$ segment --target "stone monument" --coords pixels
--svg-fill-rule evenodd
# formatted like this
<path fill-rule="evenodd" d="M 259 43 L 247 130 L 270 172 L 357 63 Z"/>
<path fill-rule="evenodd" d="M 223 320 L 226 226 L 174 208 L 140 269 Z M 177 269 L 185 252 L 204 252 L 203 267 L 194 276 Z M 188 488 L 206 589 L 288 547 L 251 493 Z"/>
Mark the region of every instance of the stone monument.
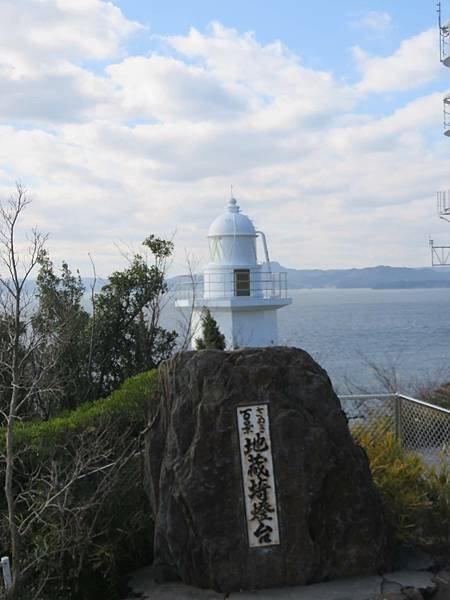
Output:
<path fill-rule="evenodd" d="M 155 521 L 154 572 L 159 580 L 179 579 L 188 584 L 223 592 L 311 583 L 340 577 L 373 573 L 386 568 L 387 554 L 385 523 L 379 496 L 371 478 L 366 455 L 353 441 L 344 415 L 326 372 L 305 352 L 295 348 L 274 347 L 245 349 L 231 352 L 212 350 L 182 353 L 161 367 L 161 397 L 152 405 L 146 451 L 148 484 Z"/>

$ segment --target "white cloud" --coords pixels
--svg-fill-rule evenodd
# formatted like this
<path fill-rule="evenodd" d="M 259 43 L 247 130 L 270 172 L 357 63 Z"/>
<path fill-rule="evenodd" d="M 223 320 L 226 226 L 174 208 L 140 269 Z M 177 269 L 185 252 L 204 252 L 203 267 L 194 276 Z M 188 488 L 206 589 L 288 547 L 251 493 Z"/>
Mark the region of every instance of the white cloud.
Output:
<path fill-rule="evenodd" d="M 111 80 L 120 91 L 122 103 L 127 114 L 131 117 L 165 120 L 181 119 L 194 121 L 235 117 L 246 108 L 245 100 L 228 90 L 221 80 L 199 67 L 188 65 L 181 61 L 168 57 L 154 55 L 147 58 L 142 56 L 129 58 L 120 63 L 108 67 L 107 72 Z"/>
<path fill-rule="evenodd" d="M 118 8 L 111 3 L 98 0 L 3 0 L 0 4 L 0 63 L 4 70 L 9 70 L 11 77 L 18 78 L 28 75 L 36 76 L 36 71 L 46 70 L 69 60 L 78 62 L 82 60 L 104 60 L 116 56 L 127 36 L 141 26 L 126 19 Z"/>
<path fill-rule="evenodd" d="M 183 55 L 196 61 L 241 97 L 245 97 L 254 110 L 264 109 L 276 102 L 283 104 L 283 108 L 294 105 L 303 114 L 326 112 L 331 102 L 338 107 L 348 106 L 349 99 L 346 88 L 338 84 L 328 72 L 312 70 L 303 66 L 297 56 L 291 52 L 279 41 L 263 46 L 256 41 L 254 33 L 239 34 L 236 30 L 227 28 L 218 23 L 212 23 L 208 34 L 204 34 L 192 28 L 187 36 L 176 36 L 166 38 L 167 43 Z"/>
<path fill-rule="evenodd" d="M 391 57 L 371 57 L 356 49 L 362 78 L 354 87 L 343 83 L 329 73 L 305 67 L 297 56 L 279 42 L 262 45 L 252 33 L 243 34 L 215 23 L 205 33 L 193 29 L 185 36 L 167 36 L 158 52 L 127 57 L 122 45 L 137 26 L 126 19 L 113 4 L 95 1 L 27 1 L 28 13 L 20 0 L 0 4 L 0 44 L 5 44 L 0 57 L 0 194 L 9 192 L 16 177 L 30 187 L 35 200 L 30 217 L 44 230 L 51 232 L 51 247 L 57 260 L 63 258 L 89 272 L 88 251 L 94 255 L 99 273 L 105 275 L 116 267 L 117 253 L 113 243 L 120 239 L 137 243 L 150 233 L 176 237 L 178 271 L 186 248 L 205 258 L 207 227 L 225 203 L 232 182 L 243 208 L 268 235 L 272 257 L 294 267 L 359 266 L 383 262 L 423 264 L 427 259 L 426 237 L 436 218 L 431 204 L 435 186 L 444 185 L 448 170 L 441 147 L 429 133 L 440 129 L 441 109 L 440 93 L 416 96 L 396 110 L 383 115 L 361 114 L 357 103 L 374 93 L 408 89 L 431 80 L 426 66 L 431 64 L 432 35 L 429 31 L 405 41 Z M 18 40 L 14 40 L 3 23 L 7 11 L 18 23 Z M 401 215 L 407 212 L 410 231 L 403 239 L 396 235 Z M 104 69 L 90 67 L 90 60 L 105 61 Z"/>
<path fill-rule="evenodd" d="M 435 79 L 440 69 L 436 32 L 433 28 L 403 41 L 398 49 L 392 55 L 385 57 L 370 56 L 358 46 L 353 47 L 353 54 L 362 78 L 357 88 L 362 92 L 375 92 L 380 93 L 392 91 L 398 91 L 415 89 L 425 84 L 429 83 Z"/>
<path fill-rule="evenodd" d="M 108 81 L 81 67 L 84 61 L 102 61 L 118 57 L 128 36 L 141 27 L 136 23 L 127 20 L 118 8 L 111 3 L 98 0 L 3 0 L 0 4 L 0 118 L 27 122 L 77 120 L 85 118 L 88 112 L 90 117 L 105 109 L 114 90 L 110 89 Z M 109 116 L 106 111 L 103 117 Z"/>
<path fill-rule="evenodd" d="M 390 14 L 386 12 L 368 11 L 368 12 L 356 19 L 351 20 L 350 24 L 355 27 L 365 29 L 379 33 L 384 32 L 389 29 L 392 25 L 392 18 Z"/>

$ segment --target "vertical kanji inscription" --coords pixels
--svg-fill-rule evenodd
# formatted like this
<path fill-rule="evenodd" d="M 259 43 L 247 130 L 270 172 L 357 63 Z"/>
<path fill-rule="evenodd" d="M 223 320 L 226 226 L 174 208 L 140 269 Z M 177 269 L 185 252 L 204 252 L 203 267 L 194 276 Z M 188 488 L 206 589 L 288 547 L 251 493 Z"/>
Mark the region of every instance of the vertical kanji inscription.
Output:
<path fill-rule="evenodd" d="M 267 403 L 262 405 L 242 406 L 237 406 L 237 417 L 240 445 L 240 450 L 248 536 L 250 547 L 260 547 L 280 544 L 274 475 L 270 435 L 270 428 Z"/>

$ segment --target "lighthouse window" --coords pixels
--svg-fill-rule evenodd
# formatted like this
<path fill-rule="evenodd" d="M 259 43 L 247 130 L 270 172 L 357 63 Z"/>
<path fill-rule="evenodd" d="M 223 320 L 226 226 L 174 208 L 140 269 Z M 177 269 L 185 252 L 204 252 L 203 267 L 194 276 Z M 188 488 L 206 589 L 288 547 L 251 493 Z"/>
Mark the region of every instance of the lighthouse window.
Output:
<path fill-rule="evenodd" d="M 250 270 L 246 269 L 240 269 L 234 271 L 235 281 L 235 296 L 250 296 Z"/>
<path fill-rule="evenodd" d="M 217 238 L 214 238 L 210 239 L 209 243 L 210 247 L 210 257 L 212 262 L 219 262 L 222 260 L 223 256 L 223 251 L 221 239 L 216 237 Z"/>

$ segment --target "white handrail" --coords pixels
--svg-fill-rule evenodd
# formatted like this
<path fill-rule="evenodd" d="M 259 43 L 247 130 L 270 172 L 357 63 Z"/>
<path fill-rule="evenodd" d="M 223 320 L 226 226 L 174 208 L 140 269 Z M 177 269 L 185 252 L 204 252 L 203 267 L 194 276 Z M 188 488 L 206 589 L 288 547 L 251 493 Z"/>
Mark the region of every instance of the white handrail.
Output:
<path fill-rule="evenodd" d="M 382 394 L 364 394 L 342 395 L 338 395 L 340 400 L 357 400 L 359 399 L 364 400 L 398 398 L 404 399 L 410 402 L 430 408 L 450 415 L 450 410 L 438 405 L 434 404 L 415 398 L 409 396 L 404 394 L 399 393 L 389 394 L 384 393 Z"/>
<path fill-rule="evenodd" d="M 434 409 L 439 411 L 450 415 L 450 410 L 445 408 L 438 405 L 432 404 L 428 402 L 421 400 L 402 394 L 396 394 L 394 395 L 398 397 L 420 405 L 425 406 L 428 408 Z"/>

